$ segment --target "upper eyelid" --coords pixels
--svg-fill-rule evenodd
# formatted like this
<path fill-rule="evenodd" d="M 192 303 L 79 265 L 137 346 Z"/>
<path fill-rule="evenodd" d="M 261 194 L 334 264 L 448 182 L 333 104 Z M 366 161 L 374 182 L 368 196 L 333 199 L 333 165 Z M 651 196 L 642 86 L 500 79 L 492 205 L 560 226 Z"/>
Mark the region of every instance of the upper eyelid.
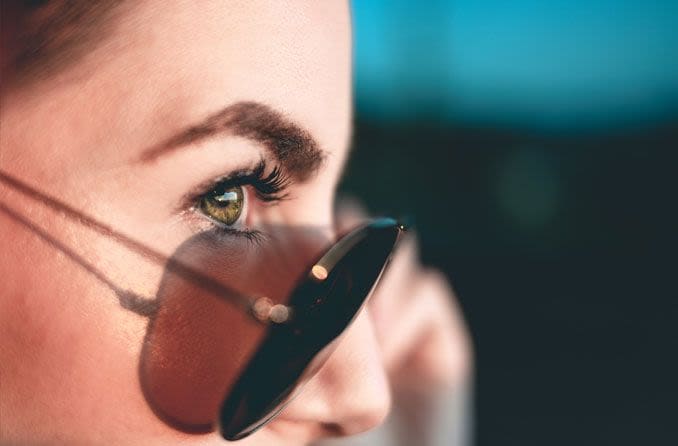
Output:
<path fill-rule="evenodd" d="M 197 200 L 215 188 L 215 186 L 226 181 L 236 177 L 245 175 L 246 170 L 237 170 L 225 176 L 217 177 L 203 182 L 197 186 L 193 187 L 190 191 L 183 196 L 178 206 L 178 211 L 184 211 L 190 208 L 193 208 Z"/>
<path fill-rule="evenodd" d="M 230 183 L 229 186 L 242 186 L 250 184 L 252 179 L 259 169 L 266 167 L 266 164 L 262 158 L 254 167 L 236 169 L 228 174 L 215 177 L 201 183 L 183 196 L 176 209 L 176 213 L 182 213 L 194 209 L 199 200 L 219 186 L 225 183 Z M 284 182 L 281 189 L 287 188 L 293 181 L 279 166 L 275 166 L 273 170 L 277 169 L 281 170 L 284 177 Z M 255 190 L 259 199 L 263 198 L 259 195 L 259 191 Z M 286 196 L 281 196 L 280 199 L 286 198 Z"/>
<path fill-rule="evenodd" d="M 218 189 L 222 189 L 250 185 L 254 187 L 256 196 L 263 201 L 277 201 L 286 198 L 286 194 L 278 195 L 282 192 L 289 186 L 290 180 L 277 165 L 268 175 L 263 175 L 264 166 L 260 165 L 252 171 L 248 173 L 231 175 L 228 177 L 216 181 L 202 193 L 197 194 L 196 199 L 202 198 L 206 195 Z"/>

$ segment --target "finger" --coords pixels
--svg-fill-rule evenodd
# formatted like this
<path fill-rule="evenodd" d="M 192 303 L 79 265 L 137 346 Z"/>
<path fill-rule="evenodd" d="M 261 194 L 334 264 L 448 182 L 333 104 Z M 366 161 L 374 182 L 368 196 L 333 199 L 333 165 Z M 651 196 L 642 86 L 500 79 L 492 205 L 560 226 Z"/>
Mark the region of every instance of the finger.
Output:
<path fill-rule="evenodd" d="M 390 329 L 394 321 L 399 319 L 401 310 L 406 304 L 417 285 L 418 281 L 417 277 L 422 273 L 417 258 L 418 247 L 416 238 L 409 233 L 400 243 L 371 298 L 368 304 L 371 311 L 379 340 L 382 344 L 390 342 L 387 338 L 391 336 Z"/>
<path fill-rule="evenodd" d="M 443 275 L 437 272 L 429 270 L 423 272 L 409 291 L 408 299 L 400 301 L 398 307 L 390 311 L 392 317 L 387 326 L 379 326 L 382 352 L 386 366 L 399 385 L 429 387 L 454 387 L 466 377 L 470 369 L 470 346 L 462 318 L 456 305 L 452 291 Z"/>

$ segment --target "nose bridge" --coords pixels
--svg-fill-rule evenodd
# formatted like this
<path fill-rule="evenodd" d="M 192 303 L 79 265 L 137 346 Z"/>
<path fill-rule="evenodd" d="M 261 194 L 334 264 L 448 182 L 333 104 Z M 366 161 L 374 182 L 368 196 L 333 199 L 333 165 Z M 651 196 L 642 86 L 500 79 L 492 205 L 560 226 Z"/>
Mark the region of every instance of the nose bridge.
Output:
<path fill-rule="evenodd" d="M 375 427 L 381 423 L 389 412 L 391 404 L 391 396 L 386 374 L 382 364 L 379 349 L 367 308 L 363 309 L 352 325 L 343 336 L 336 349 L 317 375 L 310 380 L 299 397 L 290 404 L 281 418 L 290 421 L 319 425 L 313 430 L 320 431 L 326 436 L 347 435 L 355 434 Z"/>

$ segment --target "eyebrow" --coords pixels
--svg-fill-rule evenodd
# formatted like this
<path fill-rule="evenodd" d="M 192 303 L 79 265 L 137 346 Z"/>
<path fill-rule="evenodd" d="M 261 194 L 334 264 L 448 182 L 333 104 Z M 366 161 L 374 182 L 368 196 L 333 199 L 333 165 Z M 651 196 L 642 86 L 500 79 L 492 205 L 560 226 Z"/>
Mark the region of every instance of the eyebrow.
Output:
<path fill-rule="evenodd" d="M 289 174 L 299 180 L 305 180 L 320 169 L 326 155 L 320 148 L 318 143 L 309 132 L 277 111 L 261 103 L 248 101 L 234 103 L 208 117 L 202 122 L 189 126 L 163 142 L 144 151 L 139 160 L 144 163 L 150 163 L 168 154 L 189 146 L 194 143 L 223 134 L 243 137 L 263 145 L 280 163 Z"/>

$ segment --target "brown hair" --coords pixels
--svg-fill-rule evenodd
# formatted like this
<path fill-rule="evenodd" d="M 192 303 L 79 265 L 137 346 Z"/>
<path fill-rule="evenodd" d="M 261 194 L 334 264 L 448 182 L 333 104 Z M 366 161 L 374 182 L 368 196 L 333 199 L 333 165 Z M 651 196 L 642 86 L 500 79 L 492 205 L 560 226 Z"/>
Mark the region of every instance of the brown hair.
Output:
<path fill-rule="evenodd" d="M 20 83 L 52 74 L 57 70 L 79 59 L 110 30 L 111 14 L 124 0 L 3 0 L 0 4 L 1 29 L 0 67 L 3 75 L 3 82 Z"/>

